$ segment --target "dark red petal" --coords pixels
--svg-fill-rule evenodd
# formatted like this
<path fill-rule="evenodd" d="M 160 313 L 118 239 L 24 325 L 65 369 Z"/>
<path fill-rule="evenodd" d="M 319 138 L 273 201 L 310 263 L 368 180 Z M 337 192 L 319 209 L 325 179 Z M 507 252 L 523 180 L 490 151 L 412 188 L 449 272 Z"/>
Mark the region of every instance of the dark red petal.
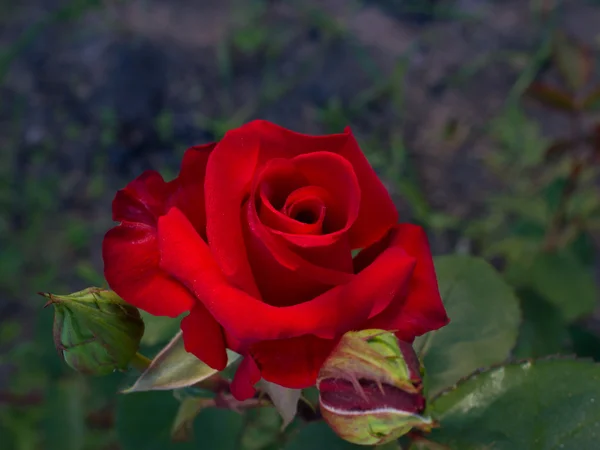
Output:
<path fill-rule="evenodd" d="M 191 185 L 199 183 L 203 184 L 205 173 L 205 171 L 209 156 L 217 144 L 215 143 L 210 143 L 208 144 L 193 146 L 186 150 L 183 157 L 178 177 L 183 185 Z"/>
<path fill-rule="evenodd" d="M 314 264 L 299 256 L 297 252 L 289 248 L 289 243 L 277 236 L 272 234 L 270 229 L 264 226 L 258 218 L 253 204 L 249 202 L 247 209 L 248 213 L 247 224 L 245 231 L 245 243 L 256 284 L 260 290 L 263 301 L 274 306 L 288 306 L 311 300 L 336 285 L 347 283 L 354 277 L 351 273 L 340 272 Z M 326 253 L 340 249 L 333 244 L 329 247 L 316 247 Z M 347 249 L 349 255 L 351 250 Z"/>
<path fill-rule="evenodd" d="M 159 255 L 155 228 L 147 225 L 126 223 L 110 230 L 105 236 L 102 249 L 105 269 L 104 274 L 110 287 L 127 302 L 154 315 L 175 317 L 192 308 L 195 300 L 189 291 L 159 268 Z"/>
<path fill-rule="evenodd" d="M 284 204 L 283 211 L 277 211 L 262 191 L 260 197 L 261 201 L 260 206 L 260 219 L 263 224 L 276 231 L 297 235 L 298 234 L 321 234 L 326 211 L 326 207 L 321 199 L 325 193 L 322 188 L 314 186 L 307 186 L 298 189 L 292 192 Z M 303 222 L 298 220 L 303 213 L 306 217 L 306 212 L 310 213 L 313 220 Z"/>
<path fill-rule="evenodd" d="M 215 262 L 207 245 L 198 235 L 182 213 L 173 207 L 166 216 L 159 218 L 158 230 L 161 261 L 161 267 L 185 284 L 207 308 L 225 330 L 236 338 L 247 343 L 254 343 L 264 340 L 280 339 L 312 334 L 325 339 L 332 339 L 352 329 L 357 329 L 370 316 L 378 301 L 388 302 L 408 283 L 416 260 L 398 248 L 390 248 L 383 252 L 376 261 L 346 284 L 335 287 L 311 301 L 288 307 L 274 307 L 230 285 Z"/>
<path fill-rule="evenodd" d="M 425 398 L 420 394 L 415 394 L 404 391 L 396 386 L 371 380 L 361 379 L 357 381 L 361 389 L 359 393 L 356 384 L 346 379 L 328 378 L 319 381 L 319 389 L 321 406 L 330 409 L 355 412 L 379 410 L 387 408 L 412 414 L 417 414 L 423 411 L 425 404 Z"/>
<path fill-rule="evenodd" d="M 225 342 L 222 328 L 214 319 L 202 303 L 197 302 L 189 315 L 184 318 L 181 323 L 181 327 L 186 351 L 193 354 L 206 364 L 214 369 L 219 370 L 225 369 L 228 360 L 225 347 Z"/>
<path fill-rule="evenodd" d="M 284 207 L 287 197 L 294 191 L 300 188 L 308 186 L 308 181 L 297 169 L 291 160 L 287 159 L 277 158 L 266 162 L 261 170 L 253 180 L 252 193 L 255 197 L 259 194 L 268 203 L 276 210 L 280 210 Z"/>
<path fill-rule="evenodd" d="M 192 147 L 186 151 L 183 158 L 179 175 L 172 183 L 177 188 L 169 201 L 169 206 L 175 206 L 183 212 L 203 239 L 206 239 L 206 212 L 205 207 L 204 184 L 207 163 L 210 155 L 216 144 L 212 143 Z"/>
<path fill-rule="evenodd" d="M 378 315 L 368 322 L 367 327 L 394 330 L 399 339 L 410 342 L 416 337 L 430 331 L 438 329 L 446 325 L 449 321 L 440 296 L 433 262 L 426 234 L 421 227 L 409 224 L 401 224 L 396 226 L 390 235 L 391 245 L 403 249 L 417 261 L 408 288 L 405 293 L 394 298 L 390 305 Z"/>
<path fill-rule="evenodd" d="M 118 191 L 112 204 L 113 214 L 113 220 L 120 222 L 125 221 L 142 223 L 152 225 L 156 223 L 156 219 L 161 215 L 165 213 L 165 206 L 167 201 L 173 190 L 172 186 L 165 182 L 160 174 L 155 171 L 147 171 L 128 184 L 125 188 Z"/>
<path fill-rule="evenodd" d="M 260 380 L 261 376 L 259 369 L 254 360 L 251 356 L 246 355 L 242 361 L 236 372 L 233 380 L 231 384 L 231 394 L 238 400 L 242 401 L 253 397 L 255 393 L 254 385 Z"/>
<path fill-rule="evenodd" d="M 228 132 L 211 153 L 206 169 L 205 190 L 207 225 L 207 239 L 211 246 L 213 257 L 228 279 L 238 287 L 258 298 L 260 294 L 255 284 L 246 254 L 240 217 L 242 205 L 250 192 L 250 185 L 256 169 L 259 155 L 259 139 L 245 132 L 245 126 Z"/>
<path fill-rule="evenodd" d="M 334 153 L 326 152 L 315 152 L 310 154 L 300 155 L 291 160 L 294 165 L 304 176 L 311 186 L 320 186 L 329 196 L 324 200 L 327 210 L 323 226 L 325 235 L 322 239 L 323 245 L 327 245 L 344 234 L 351 228 L 358 216 L 361 196 L 360 188 L 352 167 L 346 159 Z M 289 235 L 285 237 L 298 245 L 303 246 L 304 236 Z M 311 242 L 310 246 L 314 245 L 313 237 L 307 237 Z"/>
<path fill-rule="evenodd" d="M 288 388 L 299 389 L 306 388 L 314 385 L 321 367 L 337 343 L 338 340 L 322 339 L 312 335 L 306 335 L 295 338 L 281 340 L 265 341 L 255 344 L 251 348 L 251 352 L 260 368 L 261 375 L 266 380 Z"/>

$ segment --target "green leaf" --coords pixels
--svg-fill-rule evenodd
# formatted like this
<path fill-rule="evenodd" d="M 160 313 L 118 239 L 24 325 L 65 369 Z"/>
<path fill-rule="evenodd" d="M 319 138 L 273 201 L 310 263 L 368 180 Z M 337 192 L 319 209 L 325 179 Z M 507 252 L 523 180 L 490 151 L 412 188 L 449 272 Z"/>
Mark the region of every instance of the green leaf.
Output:
<path fill-rule="evenodd" d="M 560 353 L 564 349 L 565 345 L 569 340 L 566 325 L 557 309 L 534 292 L 528 291 L 521 291 L 519 296 L 523 313 L 523 319 L 516 347 L 513 351 L 513 357 L 518 358 L 536 358 Z"/>
<path fill-rule="evenodd" d="M 180 450 L 190 450 L 197 449 L 198 445 L 192 442 L 182 443 L 174 443 L 171 438 L 171 428 L 178 409 L 178 402 L 170 392 L 145 392 L 119 396 L 117 403 L 116 418 L 116 431 L 123 450 L 169 450 L 173 449 Z"/>
<path fill-rule="evenodd" d="M 248 450 L 256 450 L 281 449 L 281 442 L 285 437 L 282 433 L 281 418 L 275 408 L 268 407 L 263 408 L 252 409 L 245 412 L 245 419 L 246 425 L 241 437 L 239 449 Z M 287 432 L 291 431 L 293 427 L 288 427 Z"/>
<path fill-rule="evenodd" d="M 218 372 L 218 371 L 210 367 L 185 350 L 182 334 L 180 331 L 172 340 L 153 360 L 148 368 L 137 380 L 131 387 L 122 392 L 127 393 L 155 390 L 171 390 L 190 386 L 208 378 Z M 239 358 L 238 354 L 228 351 L 229 360 L 227 365 L 231 364 Z"/>
<path fill-rule="evenodd" d="M 301 389 L 294 389 L 286 388 L 271 382 L 261 379 L 257 385 L 257 388 L 268 394 L 275 407 L 283 419 L 282 429 L 285 429 L 293 420 L 297 412 L 298 402 L 300 398 L 302 391 Z"/>
<path fill-rule="evenodd" d="M 520 270 L 519 278 L 514 280 L 521 286 L 528 287 L 536 291 L 546 300 L 555 306 L 559 311 L 564 320 L 571 322 L 581 317 L 593 313 L 598 295 L 598 290 L 591 269 L 583 264 L 570 252 L 556 253 L 540 254 L 535 257 L 531 265 Z"/>
<path fill-rule="evenodd" d="M 174 442 L 171 437 L 171 431 L 180 403 L 168 392 L 153 391 L 120 396 L 117 404 L 116 427 L 119 440 L 123 450 L 196 450 L 200 449 L 237 450 L 244 421 L 243 415 L 229 410 L 213 408 L 204 409 L 199 413 L 194 422 L 193 429 L 194 441 L 186 442 Z"/>
<path fill-rule="evenodd" d="M 81 450 L 83 447 L 85 431 L 85 409 L 84 402 L 85 386 L 83 377 L 75 376 L 58 382 L 49 388 L 45 405 L 46 409 L 44 420 L 45 441 L 43 448 L 49 450 Z"/>
<path fill-rule="evenodd" d="M 596 361 L 600 361 L 600 336 L 597 332 L 595 333 L 582 325 L 572 325 L 569 329 L 569 333 L 572 345 L 572 350 L 578 357 L 591 358 Z"/>
<path fill-rule="evenodd" d="M 341 450 L 364 449 L 369 447 L 352 444 L 339 438 L 325 422 L 312 422 L 300 429 L 299 433 L 292 437 L 283 450 Z"/>
<path fill-rule="evenodd" d="M 171 434 L 173 440 L 178 441 L 188 441 L 193 439 L 193 428 L 194 420 L 202 410 L 214 404 L 212 399 L 196 397 L 187 397 L 182 399 L 172 427 Z"/>
<path fill-rule="evenodd" d="M 430 333 L 416 340 L 415 349 L 424 363 L 426 374 L 424 381 L 426 391 L 430 397 L 451 386 L 477 369 L 502 362 L 507 359 L 516 341 L 520 319 L 520 312 L 517 299 L 511 289 L 494 269 L 482 259 L 469 256 L 452 255 L 435 258 L 435 266 L 441 295 L 450 318 L 450 324 L 440 330 Z"/>
<path fill-rule="evenodd" d="M 194 426 L 195 444 L 193 448 L 196 450 L 202 449 L 213 450 L 239 450 L 241 437 L 244 426 L 244 416 L 231 410 L 211 408 L 208 408 L 201 411 L 195 421 Z"/>
<path fill-rule="evenodd" d="M 459 384 L 456 388 L 434 400 L 428 411 L 440 422 L 441 427 L 428 436 L 430 440 L 447 446 L 452 449 L 473 450 L 493 449 L 498 450 L 533 449 L 541 450 L 576 449 L 592 449 L 597 447 L 600 430 L 600 366 L 588 361 L 565 359 L 522 363 L 503 366 L 473 376 Z"/>

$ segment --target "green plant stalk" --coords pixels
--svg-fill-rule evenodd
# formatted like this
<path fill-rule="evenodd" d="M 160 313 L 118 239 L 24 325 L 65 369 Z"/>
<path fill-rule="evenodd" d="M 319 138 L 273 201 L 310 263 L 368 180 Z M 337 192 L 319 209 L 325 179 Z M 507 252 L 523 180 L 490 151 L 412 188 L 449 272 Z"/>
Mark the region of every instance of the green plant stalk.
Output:
<path fill-rule="evenodd" d="M 140 372 L 144 372 L 149 366 L 151 362 L 151 359 L 150 359 L 138 352 L 134 355 L 134 356 L 130 362 L 130 366 Z"/>

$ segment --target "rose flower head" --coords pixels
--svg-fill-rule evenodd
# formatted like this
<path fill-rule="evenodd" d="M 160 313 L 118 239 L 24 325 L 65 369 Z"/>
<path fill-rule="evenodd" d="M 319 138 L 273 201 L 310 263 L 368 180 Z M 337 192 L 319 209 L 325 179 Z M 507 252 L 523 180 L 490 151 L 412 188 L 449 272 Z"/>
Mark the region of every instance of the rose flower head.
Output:
<path fill-rule="evenodd" d="M 313 136 L 296 133 L 266 121 L 254 121 L 226 133 L 221 142 L 193 147 L 186 151 L 178 176 L 168 183 L 155 171 L 147 171 L 118 192 L 113 202 L 113 219 L 120 223 L 106 234 L 103 244 L 104 273 L 111 288 L 127 302 L 154 315 L 174 317 L 189 311 L 181 325 L 186 349 L 217 371 L 225 368 L 228 348 L 244 356 L 232 384 L 232 393 L 240 400 L 255 395 L 253 385 L 261 378 L 288 388 L 303 388 L 314 385 L 321 366 L 346 332 L 367 329 L 392 330 L 401 341 L 411 342 L 417 336 L 449 323 L 440 296 L 429 246 L 423 228 L 409 224 L 399 224 L 397 211 L 386 189 L 366 159 L 349 129 L 340 134 Z"/>
<path fill-rule="evenodd" d="M 317 381 L 317 386 L 320 393 L 320 408 L 324 419 L 340 437 L 353 443 L 364 445 L 378 445 L 394 440 L 415 428 L 427 431 L 432 427 L 431 419 L 419 415 L 425 409 L 425 400 L 421 394 L 422 386 L 420 365 L 412 346 L 405 342 L 399 341 L 393 333 L 380 330 L 365 330 L 346 333 L 321 368 Z"/>

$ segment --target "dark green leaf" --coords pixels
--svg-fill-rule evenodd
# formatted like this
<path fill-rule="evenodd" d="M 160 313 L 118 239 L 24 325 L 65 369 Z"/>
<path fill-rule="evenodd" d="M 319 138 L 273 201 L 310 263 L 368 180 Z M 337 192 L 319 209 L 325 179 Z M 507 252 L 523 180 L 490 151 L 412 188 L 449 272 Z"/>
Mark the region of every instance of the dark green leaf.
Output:
<path fill-rule="evenodd" d="M 556 211 L 559 206 L 565 190 L 567 186 L 568 182 L 567 177 L 558 177 L 546 186 L 543 191 L 543 196 L 548 209 L 553 212 Z"/>
<path fill-rule="evenodd" d="M 9 425 L 4 423 L 4 418 L 2 413 L 8 414 L 8 411 L 0 411 L 0 436 L 2 436 L 3 441 L 2 445 L 4 445 L 6 449 L 13 449 L 18 448 L 14 438 L 14 434 Z"/>
<path fill-rule="evenodd" d="M 194 442 L 181 443 L 173 443 L 171 439 L 171 428 L 177 412 L 179 404 L 170 392 L 155 391 L 151 392 L 136 393 L 128 395 L 119 395 L 116 414 L 116 428 L 120 444 L 124 450 L 191 450 L 199 448 Z"/>
<path fill-rule="evenodd" d="M 43 449 L 52 450 L 81 450 L 83 447 L 85 431 L 85 410 L 84 401 L 85 386 L 83 378 L 78 376 L 74 376 L 60 381 L 49 388 L 45 405 L 47 409 L 44 417 L 45 444 Z"/>
<path fill-rule="evenodd" d="M 204 449 L 211 450 L 241 450 L 240 443 L 244 425 L 244 416 L 231 410 L 221 409 L 209 408 L 201 411 L 197 417 L 194 424 L 194 433 L 195 439 L 193 448 L 196 450 Z"/>
<path fill-rule="evenodd" d="M 590 234 L 581 232 L 571 245 L 570 249 L 575 257 L 583 264 L 590 266 L 594 264 L 596 256 L 594 241 Z"/>
<path fill-rule="evenodd" d="M 577 105 L 571 95 L 557 88 L 539 82 L 535 82 L 527 89 L 526 94 L 529 97 L 538 101 L 544 106 L 562 111 L 572 112 L 577 110 Z"/>
<path fill-rule="evenodd" d="M 171 430 L 172 439 L 176 441 L 189 441 L 194 438 L 193 431 L 193 426 L 195 419 L 202 410 L 214 404 L 213 403 L 212 399 L 197 397 L 186 397 L 180 400 L 180 405 Z"/>
<path fill-rule="evenodd" d="M 473 376 L 459 384 L 456 388 L 434 400 L 428 411 L 442 424 L 427 438 L 453 449 L 467 450 L 564 449 L 596 449 L 600 435 L 600 365 L 586 361 L 566 360 L 549 360 L 507 365 Z"/>
<path fill-rule="evenodd" d="M 518 301 L 511 289 L 491 266 L 483 260 L 475 257 L 455 255 L 436 257 L 435 264 L 441 294 L 451 321 L 450 324 L 438 331 L 427 334 L 416 341 L 415 348 L 423 360 L 426 372 L 425 387 L 429 396 L 433 396 L 479 368 L 502 362 L 508 357 L 516 341 L 520 319 L 520 314 Z"/>
<path fill-rule="evenodd" d="M 572 346 L 572 351 L 580 357 L 592 358 L 596 361 L 600 361 L 600 336 L 596 333 L 595 333 L 581 325 L 573 325 L 568 330 L 571 338 Z"/>
<path fill-rule="evenodd" d="M 569 339 L 566 326 L 559 312 L 554 306 L 538 296 L 535 292 L 527 291 L 521 291 L 519 296 L 523 313 L 523 321 L 521 326 L 516 348 L 513 351 L 513 357 L 520 358 L 541 357 L 560 353 L 564 348 Z"/>
<path fill-rule="evenodd" d="M 312 422 L 299 430 L 298 434 L 294 435 L 283 449 L 286 450 L 341 450 L 364 449 L 369 447 L 352 444 L 339 438 L 325 422 Z"/>
<path fill-rule="evenodd" d="M 531 265 L 527 268 L 523 268 L 518 282 L 521 286 L 530 288 L 536 291 L 546 300 L 555 306 L 566 321 L 570 322 L 591 313 L 594 309 L 598 295 L 598 290 L 591 269 L 583 264 L 571 253 L 566 252 L 547 254 L 540 254 L 535 257 Z"/>
<path fill-rule="evenodd" d="M 275 408 L 266 407 L 257 409 L 249 410 L 245 413 L 246 425 L 241 438 L 240 448 L 244 450 L 264 450 L 272 448 L 281 448 L 281 443 L 284 437 L 281 430 L 282 420 Z M 292 430 L 293 426 L 286 428 L 288 432 Z"/>

